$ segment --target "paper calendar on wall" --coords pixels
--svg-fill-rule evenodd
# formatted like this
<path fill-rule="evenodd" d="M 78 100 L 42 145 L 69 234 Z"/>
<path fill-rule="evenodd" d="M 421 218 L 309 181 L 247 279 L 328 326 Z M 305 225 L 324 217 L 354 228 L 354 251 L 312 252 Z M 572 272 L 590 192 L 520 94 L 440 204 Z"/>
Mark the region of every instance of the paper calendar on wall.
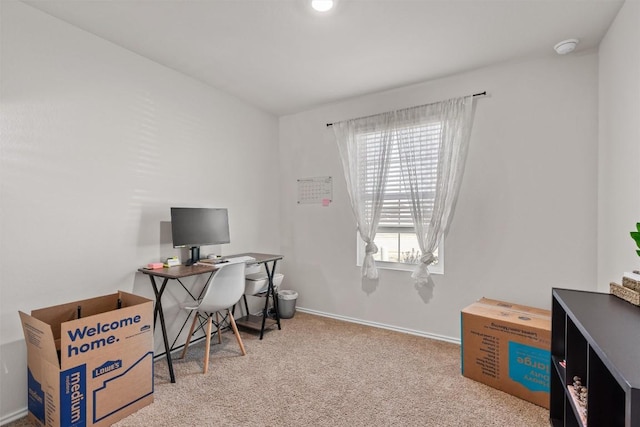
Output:
<path fill-rule="evenodd" d="M 326 207 L 332 200 L 332 177 L 328 176 L 326 177 L 321 177 L 303 178 L 297 180 L 298 186 L 298 204 L 321 204 Z"/>

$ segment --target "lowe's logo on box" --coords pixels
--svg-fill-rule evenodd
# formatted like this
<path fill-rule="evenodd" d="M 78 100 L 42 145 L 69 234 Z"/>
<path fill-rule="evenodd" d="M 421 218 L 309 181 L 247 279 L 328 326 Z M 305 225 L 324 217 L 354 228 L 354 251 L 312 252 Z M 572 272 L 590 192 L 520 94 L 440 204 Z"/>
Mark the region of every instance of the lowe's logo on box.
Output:
<path fill-rule="evenodd" d="M 60 382 L 62 386 L 60 390 L 60 405 L 61 425 L 72 427 L 82 427 L 86 426 L 86 365 L 83 364 L 67 370 L 60 373 Z"/>
<path fill-rule="evenodd" d="M 120 360 L 108 361 L 94 369 L 92 375 L 93 378 L 96 378 L 100 376 L 114 371 L 122 367 L 122 359 L 118 359 Z"/>

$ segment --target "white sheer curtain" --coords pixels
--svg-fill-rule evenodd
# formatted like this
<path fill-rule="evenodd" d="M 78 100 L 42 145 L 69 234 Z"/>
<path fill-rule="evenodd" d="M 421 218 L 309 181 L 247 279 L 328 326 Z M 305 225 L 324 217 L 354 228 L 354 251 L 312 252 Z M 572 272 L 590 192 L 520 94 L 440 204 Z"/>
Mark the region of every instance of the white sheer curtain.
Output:
<path fill-rule="evenodd" d="M 396 137 L 401 161 L 404 184 L 409 187 L 411 196 L 411 212 L 422 257 L 412 276 L 418 284 L 427 282 L 429 275 L 428 266 L 437 260 L 434 253 L 449 224 L 458 194 L 463 173 L 473 119 L 473 96 L 468 96 L 396 112 Z M 436 149 L 414 135 L 415 129 L 427 129 L 426 132 L 439 132 L 439 143 Z M 424 162 L 437 161 L 436 176 L 427 172 L 433 169 L 424 167 Z M 422 123 L 426 127 L 415 127 Z"/>
<path fill-rule="evenodd" d="M 373 255 L 379 251 L 374 241 L 384 198 L 391 146 L 392 123 L 393 113 L 385 113 L 376 116 L 334 123 L 332 127 L 337 140 L 353 212 L 356 218 L 358 231 L 362 239 L 366 244 L 365 254 L 362 267 L 362 276 L 372 279 L 378 278 L 378 274 Z"/>

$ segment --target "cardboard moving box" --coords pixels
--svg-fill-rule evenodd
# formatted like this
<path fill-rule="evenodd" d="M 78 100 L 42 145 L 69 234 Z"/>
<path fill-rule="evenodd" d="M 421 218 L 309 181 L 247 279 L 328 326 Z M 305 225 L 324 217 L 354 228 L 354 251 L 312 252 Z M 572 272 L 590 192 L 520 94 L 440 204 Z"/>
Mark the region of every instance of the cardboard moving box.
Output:
<path fill-rule="evenodd" d="M 483 383 L 549 409 L 549 387 L 551 362 L 550 345 L 551 311 L 513 304 L 500 301 L 483 298 L 477 302 L 463 309 L 461 314 L 462 344 L 461 348 L 462 372 L 464 376 Z"/>
<path fill-rule="evenodd" d="M 34 425 L 58 427 L 93 426 L 108 426 L 143 407 L 153 402 L 153 302 L 146 298 L 120 291 L 118 293 L 32 311 L 30 315 L 19 312 L 27 346 L 28 370 L 28 418 Z"/>

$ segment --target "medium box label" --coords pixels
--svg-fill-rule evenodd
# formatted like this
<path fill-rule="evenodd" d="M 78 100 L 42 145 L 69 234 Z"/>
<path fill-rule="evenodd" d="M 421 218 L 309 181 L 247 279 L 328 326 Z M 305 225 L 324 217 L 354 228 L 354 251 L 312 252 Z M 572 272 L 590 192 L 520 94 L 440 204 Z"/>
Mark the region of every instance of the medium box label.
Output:
<path fill-rule="evenodd" d="M 34 378 L 30 369 L 28 369 L 28 410 L 43 424 L 45 424 L 45 407 L 44 392 L 41 387 L 41 383 Z"/>
<path fill-rule="evenodd" d="M 86 364 L 82 364 L 67 370 L 60 373 L 60 378 L 61 390 L 60 388 L 61 425 L 72 427 L 83 427 L 87 425 L 86 418 Z"/>

